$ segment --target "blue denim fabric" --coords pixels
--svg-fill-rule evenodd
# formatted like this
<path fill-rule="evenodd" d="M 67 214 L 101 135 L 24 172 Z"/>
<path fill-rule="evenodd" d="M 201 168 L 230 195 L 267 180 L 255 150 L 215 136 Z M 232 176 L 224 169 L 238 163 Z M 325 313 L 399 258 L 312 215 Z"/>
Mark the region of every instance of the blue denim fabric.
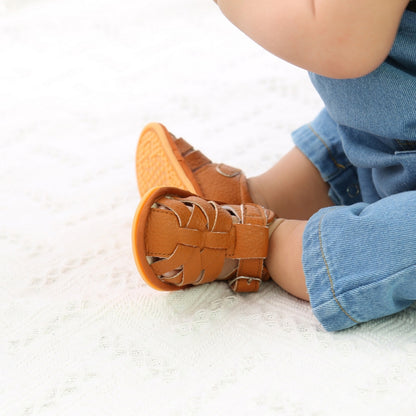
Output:
<path fill-rule="evenodd" d="M 416 299 L 416 13 L 405 12 L 391 53 L 384 63 L 372 73 L 357 79 L 337 80 L 311 74 L 312 82 L 324 101 L 326 107 L 313 122 L 293 132 L 294 143 L 314 164 L 330 187 L 329 195 L 337 206 L 320 210 L 308 222 L 303 239 L 303 266 L 312 307 L 316 316 L 327 330 L 340 330 L 356 324 L 395 313 L 411 305 Z"/>

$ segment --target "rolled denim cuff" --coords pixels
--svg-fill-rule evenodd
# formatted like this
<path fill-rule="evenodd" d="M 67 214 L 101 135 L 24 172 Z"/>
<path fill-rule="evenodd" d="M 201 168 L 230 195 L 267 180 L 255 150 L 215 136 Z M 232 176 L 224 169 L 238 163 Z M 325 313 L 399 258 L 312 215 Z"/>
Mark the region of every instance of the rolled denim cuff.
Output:
<path fill-rule="evenodd" d="M 302 260 L 307 289 L 309 294 L 311 307 L 316 317 L 327 331 L 335 331 L 345 329 L 355 325 L 359 322 L 353 317 L 350 314 L 341 303 L 337 296 L 334 285 L 336 284 L 326 257 L 324 243 L 322 233 L 323 224 L 326 212 L 335 208 L 329 208 L 318 211 L 308 222 L 303 235 L 303 249 Z"/>
<path fill-rule="evenodd" d="M 347 328 L 356 324 L 396 313 L 410 306 L 416 299 L 416 281 L 415 277 L 416 263 L 416 225 L 411 219 L 416 217 L 416 190 L 387 197 L 372 204 L 359 203 L 349 206 L 337 206 L 322 209 L 312 216 L 306 226 L 303 237 L 302 263 L 311 305 L 314 313 L 326 330 L 333 331 Z"/>
<path fill-rule="evenodd" d="M 295 144 L 304 155 L 313 163 L 320 173 L 324 181 L 328 183 L 330 187 L 328 195 L 336 205 L 350 205 L 357 202 L 361 202 L 361 196 L 356 169 L 348 160 L 343 150 L 337 126 L 324 108 L 313 122 L 303 126 L 292 133 L 292 137 Z"/>

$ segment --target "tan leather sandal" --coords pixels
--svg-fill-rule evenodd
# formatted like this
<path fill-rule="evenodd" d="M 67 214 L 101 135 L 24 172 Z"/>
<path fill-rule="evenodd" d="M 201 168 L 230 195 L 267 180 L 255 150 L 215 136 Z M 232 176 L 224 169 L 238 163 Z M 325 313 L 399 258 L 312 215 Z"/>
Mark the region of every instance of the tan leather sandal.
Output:
<path fill-rule="evenodd" d="M 196 150 L 182 138 L 176 139 L 162 124 L 152 123 L 146 126 L 140 136 L 136 153 L 136 173 L 139 191 L 142 196 L 151 188 L 157 186 L 171 186 L 181 188 L 207 199 L 230 204 L 238 204 L 252 202 L 249 192 L 245 175 L 238 169 L 222 164 L 214 163 L 200 152 Z"/>
<path fill-rule="evenodd" d="M 170 291 L 211 282 L 215 280 L 226 280 L 235 292 L 257 292 L 261 282 L 270 279 L 264 264 L 268 251 L 269 231 L 276 228 L 281 219 L 276 219 L 273 212 L 256 204 L 230 205 L 220 205 L 215 202 L 205 200 L 187 191 L 175 188 L 161 187 L 151 189 L 142 199 L 135 215 L 132 233 L 133 252 L 137 267 L 143 278 L 151 287 L 160 290 Z M 223 276 L 225 262 L 232 266 Z"/>

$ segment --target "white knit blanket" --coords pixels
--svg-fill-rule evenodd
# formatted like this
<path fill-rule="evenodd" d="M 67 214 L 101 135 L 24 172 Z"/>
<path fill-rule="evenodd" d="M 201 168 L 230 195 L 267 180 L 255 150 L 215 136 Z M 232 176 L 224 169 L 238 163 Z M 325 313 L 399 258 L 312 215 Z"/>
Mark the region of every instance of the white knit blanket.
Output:
<path fill-rule="evenodd" d="M 308 305 L 290 296 L 271 283 L 264 284 L 258 294 L 236 295 L 223 282 L 174 293 L 157 292 L 147 286 L 136 271 L 130 243 L 131 223 L 139 198 L 135 180 L 134 157 L 137 138 L 145 123 L 158 120 L 215 160 L 242 168 L 249 176 L 263 171 L 291 148 L 290 131 L 313 118 L 322 106 L 305 73 L 268 54 L 233 27 L 209 0 L 0 0 L 0 415 L 291 415 L 414 415 L 416 411 L 416 308 L 338 333 L 325 333 Z"/>

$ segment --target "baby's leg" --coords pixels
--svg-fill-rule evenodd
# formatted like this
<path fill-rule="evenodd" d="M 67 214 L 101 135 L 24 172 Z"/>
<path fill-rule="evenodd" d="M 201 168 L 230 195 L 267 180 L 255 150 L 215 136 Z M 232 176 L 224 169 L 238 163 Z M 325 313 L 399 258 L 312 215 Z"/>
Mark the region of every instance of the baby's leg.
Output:
<path fill-rule="evenodd" d="M 301 299 L 308 300 L 309 296 L 306 288 L 305 277 L 302 264 L 302 239 L 307 220 L 320 209 L 334 205 L 328 195 L 329 185 L 322 178 L 319 172 L 312 163 L 299 149 L 295 147 L 275 165 L 263 174 L 248 180 L 250 193 L 253 201 L 272 210 L 280 217 L 288 219 L 283 221 L 272 235 L 269 242 L 269 252 L 266 262 L 267 267 L 272 278 L 278 285 L 291 294 Z"/>
<path fill-rule="evenodd" d="M 248 182 L 250 194 L 254 202 L 270 209 L 276 213 L 279 217 L 291 219 L 305 220 L 310 218 L 317 211 L 322 208 L 334 205 L 328 195 L 329 185 L 322 178 L 319 172 L 309 159 L 297 148 L 295 147 L 275 165 L 263 174 L 249 179 Z"/>
<path fill-rule="evenodd" d="M 274 282 L 289 293 L 303 300 L 309 300 L 309 297 L 306 286 L 302 263 L 302 242 L 303 234 L 307 221 L 297 220 L 284 220 L 273 233 L 270 238 L 268 256 L 266 260 L 266 265 L 270 275 Z"/>

